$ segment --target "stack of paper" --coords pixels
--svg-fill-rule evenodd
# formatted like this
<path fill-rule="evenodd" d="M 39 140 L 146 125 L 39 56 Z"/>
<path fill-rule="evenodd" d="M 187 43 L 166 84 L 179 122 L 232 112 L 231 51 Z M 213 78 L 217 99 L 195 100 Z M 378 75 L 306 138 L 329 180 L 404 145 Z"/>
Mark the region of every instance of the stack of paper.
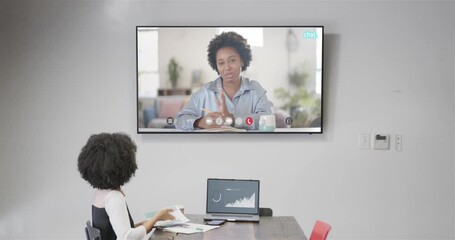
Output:
<path fill-rule="evenodd" d="M 188 234 L 205 232 L 219 227 L 220 226 L 213 226 L 201 224 L 191 223 L 185 223 L 187 224 L 179 225 L 180 226 L 167 227 L 163 229 L 165 231 Z"/>
<path fill-rule="evenodd" d="M 157 221 L 155 225 L 155 227 L 162 227 L 162 228 L 180 225 L 184 224 L 190 221 L 180 210 L 178 207 L 174 206 L 172 206 L 173 211 L 169 213 L 175 217 L 175 219 L 173 220 Z M 145 214 L 146 218 L 150 218 L 149 219 L 156 215 L 157 211 L 153 211 Z"/>
<path fill-rule="evenodd" d="M 196 233 L 200 232 L 204 232 L 220 227 L 218 226 L 213 226 L 193 223 L 189 223 L 190 220 L 185 216 L 177 206 L 172 206 L 173 211 L 170 213 L 176 218 L 173 220 L 160 221 L 156 222 L 155 227 L 163 229 L 165 231 L 188 234 Z M 145 213 L 145 217 L 149 219 L 156 215 L 157 211 L 153 211 L 151 212 Z"/>

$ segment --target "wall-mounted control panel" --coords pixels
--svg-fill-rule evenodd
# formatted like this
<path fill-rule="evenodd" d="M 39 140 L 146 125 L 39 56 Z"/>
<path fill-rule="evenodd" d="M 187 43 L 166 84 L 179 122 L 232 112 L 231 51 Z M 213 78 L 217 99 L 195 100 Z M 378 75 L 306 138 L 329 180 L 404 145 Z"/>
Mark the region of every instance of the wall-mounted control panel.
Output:
<path fill-rule="evenodd" d="M 390 150 L 391 146 L 395 146 L 394 149 L 396 151 L 402 151 L 402 135 L 400 134 L 391 135 L 389 134 L 379 134 L 361 133 L 357 136 L 359 136 L 358 140 L 358 146 L 360 149 L 367 150 L 373 149 L 376 150 Z"/>
<path fill-rule="evenodd" d="M 390 138 L 388 134 L 374 134 L 373 147 L 376 150 L 389 150 L 390 146 Z"/>

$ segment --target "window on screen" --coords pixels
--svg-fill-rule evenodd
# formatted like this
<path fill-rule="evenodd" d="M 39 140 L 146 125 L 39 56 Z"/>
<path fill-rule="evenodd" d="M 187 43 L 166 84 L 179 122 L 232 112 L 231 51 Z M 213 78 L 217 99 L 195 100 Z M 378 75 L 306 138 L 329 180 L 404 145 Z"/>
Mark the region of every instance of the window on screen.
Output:
<path fill-rule="evenodd" d="M 138 30 L 138 71 L 138 87 L 139 91 L 138 93 L 139 97 L 149 98 L 157 96 L 159 85 L 158 58 L 158 28 L 145 28 Z"/>

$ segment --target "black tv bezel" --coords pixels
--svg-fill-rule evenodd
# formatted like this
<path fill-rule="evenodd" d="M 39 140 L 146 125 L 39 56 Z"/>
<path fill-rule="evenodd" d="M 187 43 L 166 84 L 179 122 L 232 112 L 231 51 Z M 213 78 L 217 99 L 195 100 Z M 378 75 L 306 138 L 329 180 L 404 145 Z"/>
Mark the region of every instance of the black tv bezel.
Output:
<path fill-rule="evenodd" d="M 218 25 L 214 26 L 192 25 L 137 25 L 135 29 L 136 39 L 136 54 L 135 52 L 136 58 L 136 110 L 136 126 L 137 134 L 210 134 L 222 135 L 227 134 L 239 134 L 244 135 L 261 134 L 270 135 L 293 134 L 291 135 L 298 134 L 308 135 L 317 134 L 324 134 L 324 83 L 324 71 L 325 67 L 324 60 L 325 36 L 324 25 Z M 252 28 L 256 27 L 265 28 L 290 28 L 294 27 L 299 28 L 321 28 L 322 32 L 322 46 L 321 59 L 322 63 L 321 80 L 321 124 L 320 131 L 315 132 L 301 131 L 291 131 L 269 132 L 254 131 L 238 132 L 210 132 L 188 131 L 140 131 L 139 122 L 140 117 L 138 109 L 139 105 L 139 95 L 138 62 L 138 28 L 147 28 L 145 27 L 156 28 L 217 28 L 224 27 L 228 28 L 233 27 L 233 28 L 238 27 Z"/>

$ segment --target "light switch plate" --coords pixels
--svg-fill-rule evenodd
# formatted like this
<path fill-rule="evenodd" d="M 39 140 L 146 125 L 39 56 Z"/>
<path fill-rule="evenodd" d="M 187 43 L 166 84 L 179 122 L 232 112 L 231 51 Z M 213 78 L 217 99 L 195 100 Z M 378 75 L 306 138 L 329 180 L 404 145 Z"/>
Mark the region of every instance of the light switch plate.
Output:
<path fill-rule="evenodd" d="M 370 149 L 370 144 L 371 138 L 369 133 L 360 133 L 359 136 L 359 148 L 362 149 Z"/>
<path fill-rule="evenodd" d="M 402 135 L 400 134 L 396 135 L 395 136 L 395 150 L 398 151 L 402 151 Z"/>

